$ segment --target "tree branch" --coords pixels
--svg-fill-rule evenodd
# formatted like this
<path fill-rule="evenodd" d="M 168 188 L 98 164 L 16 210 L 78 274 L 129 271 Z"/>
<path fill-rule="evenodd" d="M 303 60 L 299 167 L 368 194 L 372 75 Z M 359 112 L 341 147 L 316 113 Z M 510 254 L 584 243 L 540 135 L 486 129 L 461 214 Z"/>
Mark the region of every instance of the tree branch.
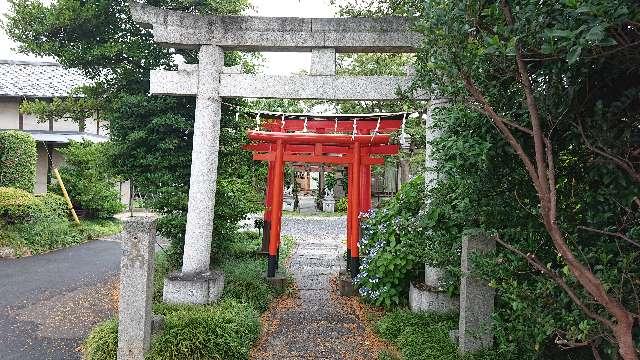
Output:
<path fill-rule="evenodd" d="M 540 186 L 537 173 L 534 165 L 520 144 L 507 127 L 503 117 L 497 114 L 485 98 L 471 77 L 463 71 L 460 71 L 465 87 L 476 101 L 480 104 L 482 109 L 481 111 L 491 119 L 521 159 L 534 184 L 534 186 L 538 192 Z"/>
<path fill-rule="evenodd" d="M 598 148 L 591 143 L 586 136 L 581 121 L 577 124 L 573 123 L 578 129 L 585 144 L 590 150 L 610 160 L 628 173 L 634 181 L 640 183 L 640 172 L 636 171 L 633 166 L 629 161 L 622 159 L 616 156 L 610 154 Z"/>
<path fill-rule="evenodd" d="M 579 226 L 576 228 L 605 235 L 617 237 L 626 241 L 635 246 L 640 247 L 640 243 L 624 235 L 624 234 L 605 231 L 583 226 Z"/>
<path fill-rule="evenodd" d="M 524 90 L 526 99 L 527 107 L 529 111 L 532 128 L 535 152 L 535 159 L 540 190 L 539 195 L 542 199 L 541 204 L 541 208 L 544 214 L 549 215 L 551 205 L 550 198 L 550 185 L 547 177 L 549 175 L 545 158 L 545 147 L 543 139 L 543 133 L 540 114 L 535 98 L 526 63 L 523 59 L 523 53 L 520 44 L 516 40 L 516 62 L 519 74 L 519 78 Z M 501 0 L 501 7 L 508 25 L 513 28 L 515 23 L 509 4 L 506 0 Z M 549 218 L 548 221 L 555 221 L 555 218 Z"/>

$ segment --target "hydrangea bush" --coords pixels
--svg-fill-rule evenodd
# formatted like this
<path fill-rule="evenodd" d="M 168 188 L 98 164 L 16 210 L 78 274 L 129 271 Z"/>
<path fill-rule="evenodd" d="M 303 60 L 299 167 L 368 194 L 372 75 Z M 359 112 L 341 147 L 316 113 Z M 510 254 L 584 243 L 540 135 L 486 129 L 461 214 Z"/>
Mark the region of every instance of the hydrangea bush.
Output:
<path fill-rule="evenodd" d="M 424 216 L 415 216 L 423 213 L 424 193 L 424 178 L 420 175 L 404 185 L 396 196 L 385 203 L 380 209 L 376 209 L 360 214 L 361 224 L 361 239 L 359 243 L 361 259 L 360 273 L 355 280 L 361 296 L 369 302 L 379 306 L 389 306 L 406 302 L 409 282 L 414 274 L 414 269 L 417 263 L 416 242 L 425 237 L 426 231 L 423 220 Z"/>

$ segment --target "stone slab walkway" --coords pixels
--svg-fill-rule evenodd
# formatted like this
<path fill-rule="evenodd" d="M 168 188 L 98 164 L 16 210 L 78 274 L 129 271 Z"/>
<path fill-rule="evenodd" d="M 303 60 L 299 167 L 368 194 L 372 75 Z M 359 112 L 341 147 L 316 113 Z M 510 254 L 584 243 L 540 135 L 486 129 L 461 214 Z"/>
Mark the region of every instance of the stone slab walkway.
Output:
<path fill-rule="evenodd" d="M 73 247 L 54 251 L 46 254 L 19 259 L 0 260 L 0 332 L 0 359 L 9 360 L 52 359 L 80 359 L 80 353 L 76 350 L 85 336 L 95 324 L 115 314 L 115 298 L 118 285 L 117 280 L 120 258 L 120 243 L 116 241 L 97 240 Z"/>
<path fill-rule="evenodd" d="M 261 340 L 252 351 L 252 359 L 376 359 L 378 354 L 362 321 L 346 300 L 340 298 L 332 281 L 344 263 L 343 255 L 346 249 L 343 240 L 346 236 L 346 217 L 284 217 L 283 222 L 282 233 L 295 237 L 297 245 L 288 265 L 289 271 L 293 274 L 299 292 L 297 298 L 284 300 L 274 306 L 263 317 L 264 332 Z"/>

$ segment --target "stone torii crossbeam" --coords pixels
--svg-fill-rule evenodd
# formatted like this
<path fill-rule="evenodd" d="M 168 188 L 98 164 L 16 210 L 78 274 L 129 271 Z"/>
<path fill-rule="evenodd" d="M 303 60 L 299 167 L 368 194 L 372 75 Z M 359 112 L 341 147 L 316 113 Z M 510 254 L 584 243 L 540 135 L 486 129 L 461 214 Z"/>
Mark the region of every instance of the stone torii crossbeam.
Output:
<path fill-rule="evenodd" d="M 132 2 L 130 6 L 133 19 L 144 26 L 150 27 L 155 41 L 164 46 L 183 49 L 198 49 L 198 65 L 180 65 L 177 71 L 155 70 L 151 72 L 151 94 L 196 96 L 196 106 L 188 210 L 182 271 L 165 278 L 164 301 L 172 303 L 207 303 L 215 300 L 221 292 L 223 275 L 209 270 L 217 172 L 222 97 L 381 101 L 398 99 L 399 90 L 407 91 L 413 80 L 412 76 L 336 76 L 336 53 L 414 53 L 422 38 L 410 29 L 412 19 L 400 17 L 362 18 L 295 18 L 200 15 L 162 9 Z M 310 75 L 272 75 L 244 74 L 237 68 L 224 68 L 224 51 L 264 51 L 297 52 L 308 51 L 312 53 Z M 428 99 L 427 94 L 413 96 L 417 99 Z"/>

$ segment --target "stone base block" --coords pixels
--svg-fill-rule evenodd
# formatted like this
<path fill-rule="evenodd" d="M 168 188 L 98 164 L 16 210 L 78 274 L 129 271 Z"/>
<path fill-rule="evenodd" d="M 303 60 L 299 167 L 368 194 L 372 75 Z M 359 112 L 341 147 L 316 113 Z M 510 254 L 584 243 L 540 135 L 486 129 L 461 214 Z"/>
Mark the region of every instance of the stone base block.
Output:
<path fill-rule="evenodd" d="M 452 342 L 457 344 L 459 341 L 459 330 L 455 329 L 456 330 L 450 330 L 449 333 L 449 337 Z"/>
<path fill-rule="evenodd" d="M 269 285 L 274 288 L 281 291 L 284 290 L 287 284 L 287 277 L 277 274 L 273 277 L 268 277 L 265 272 L 263 276 Z"/>
<path fill-rule="evenodd" d="M 163 315 L 155 314 L 152 317 L 151 330 L 151 334 L 154 335 L 160 334 L 164 329 L 165 325 L 165 318 Z"/>
<path fill-rule="evenodd" d="M 213 303 L 221 297 L 224 286 L 224 274 L 219 271 L 209 271 L 209 272 L 197 274 L 186 274 L 179 272 L 175 272 L 168 275 L 164 281 L 163 298 L 163 302 L 171 304 L 204 304 Z"/>
<path fill-rule="evenodd" d="M 409 299 L 409 306 L 411 310 L 415 312 L 422 311 L 426 311 L 444 313 L 459 310 L 459 298 L 457 297 L 451 298 L 447 293 L 441 292 L 435 292 L 428 290 L 423 290 L 419 289 L 412 283 L 410 284 Z"/>
<path fill-rule="evenodd" d="M 338 282 L 339 292 L 341 296 L 345 296 L 349 297 L 354 296 L 358 293 L 357 292 L 350 277 L 348 273 L 345 272 L 345 274 L 341 276 L 338 277 Z"/>
<path fill-rule="evenodd" d="M 335 212 L 335 200 L 327 201 L 328 200 L 323 200 L 322 203 L 322 211 L 325 212 Z"/>

